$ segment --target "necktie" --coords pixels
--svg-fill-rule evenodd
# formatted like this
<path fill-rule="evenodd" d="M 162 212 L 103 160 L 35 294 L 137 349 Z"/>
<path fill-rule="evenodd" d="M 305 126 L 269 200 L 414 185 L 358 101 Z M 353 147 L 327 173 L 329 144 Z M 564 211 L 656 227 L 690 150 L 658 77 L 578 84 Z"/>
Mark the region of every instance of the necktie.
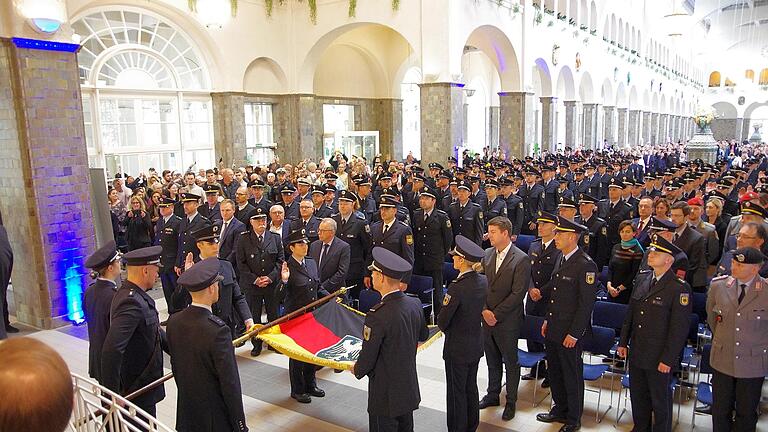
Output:
<path fill-rule="evenodd" d="M 229 223 L 228 221 L 223 223 L 222 229 L 220 233 L 220 238 L 223 238 Z"/>
<path fill-rule="evenodd" d="M 738 300 L 739 305 L 743 300 L 745 296 L 745 294 L 746 284 L 741 284 L 740 287 L 741 288 Z"/>
<path fill-rule="evenodd" d="M 387 232 L 389 228 L 389 225 L 384 225 L 383 234 Z"/>
<path fill-rule="evenodd" d="M 638 237 L 641 232 L 642 234 L 642 232 L 644 228 L 644 222 L 642 221 L 640 221 L 638 228 Z"/>
<path fill-rule="evenodd" d="M 257 235 L 258 246 L 261 247 L 263 239 L 264 238 L 260 235 Z"/>
<path fill-rule="evenodd" d="M 565 256 L 561 256 L 559 267 L 562 267 L 564 265 L 565 261 L 566 261 Z"/>
<path fill-rule="evenodd" d="M 341 227 L 339 228 L 343 229 L 346 223 L 346 219 L 342 218 L 341 223 Z"/>
<path fill-rule="evenodd" d="M 320 267 L 324 257 L 328 250 L 329 245 L 328 244 L 324 244 L 318 261 L 318 267 Z"/>
<path fill-rule="evenodd" d="M 307 221 L 305 220 L 303 220 L 303 228 L 306 228 L 307 224 Z"/>
<path fill-rule="evenodd" d="M 676 242 L 679 237 L 679 234 L 677 233 L 675 233 L 673 237 L 673 243 Z"/>

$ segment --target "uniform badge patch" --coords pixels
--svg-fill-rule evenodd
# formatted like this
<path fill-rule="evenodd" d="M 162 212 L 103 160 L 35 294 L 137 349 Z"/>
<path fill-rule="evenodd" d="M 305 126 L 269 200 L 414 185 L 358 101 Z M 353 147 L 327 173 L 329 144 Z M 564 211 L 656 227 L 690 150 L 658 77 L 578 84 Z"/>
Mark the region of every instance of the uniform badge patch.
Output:
<path fill-rule="evenodd" d="M 368 341 L 370 338 L 371 332 L 371 328 L 367 326 L 364 326 L 363 331 L 363 336 L 365 341 Z"/>
<path fill-rule="evenodd" d="M 682 269 L 680 269 L 676 271 L 676 274 L 678 278 L 683 280 L 685 279 L 686 271 Z"/>
<path fill-rule="evenodd" d="M 451 224 L 450 219 L 446 219 L 446 226 L 447 228 L 451 228 Z"/>
<path fill-rule="evenodd" d="M 519 208 L 522 209 L 524 208 L 523 202 L 520 202 L 518 205 Z"/>
<path fill-rule="evenodd" d="M 370 233 L 370 227 L 367 223 L 365 226 L 365 229 L 366 233 Z"/>
<path fill-rule="evenodd" d="M 595 272 L 586 272 L 586 283 L 591 285 L 595 283 Z"/>
<path fill-rule="evenodd" d="M 447 306 L 449 303 L 451 299 L 451 296 L 448 294 L 444 295 L 443 306 Z"/>
<path fill-rule="evenodd" d="M 687 306 L 689 303 L 689 294 L 687 293 L 681 293 L 680 296 L 680 304 L 683 306 Z"/>
<path fill-rule="evenodd" d="M 483 219 L 483 212 L 481 211 L 482 212 L 478 212 L 480 220 L 481 219 Z"/>
<path fill-rule="evenodd" d="M 601 232 L 603 235 L 607 235 L 607 229 L 606 227 L 602 227 Z"/>
<path fill-rule="evenodd" d="M 409 245 L 413 245 L 413 236 L 411 235 L 406 235 L 406 243 Z"/>
<path fill-rule="evenodd" d="M 585 245 L 588 245 L 590 240 L 590 236 L 588 235 L 583 236 Z"/>

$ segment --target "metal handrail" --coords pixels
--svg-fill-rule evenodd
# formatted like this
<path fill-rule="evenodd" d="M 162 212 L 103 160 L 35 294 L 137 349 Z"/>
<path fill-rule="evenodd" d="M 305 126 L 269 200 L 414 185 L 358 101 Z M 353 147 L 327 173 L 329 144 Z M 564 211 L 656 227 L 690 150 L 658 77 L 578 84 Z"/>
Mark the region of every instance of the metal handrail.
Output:
<path fill-rule="evenodd" d="M 130 432 L 150 431 L 155 432 L 173 432 L 174 429 L 165 425 L 131 402 L 94 381 L 76 374 L 71 374 L 75 394 L 73 411 L 68 430 L 74 432 L 96 432 L 107 431 Z"/>

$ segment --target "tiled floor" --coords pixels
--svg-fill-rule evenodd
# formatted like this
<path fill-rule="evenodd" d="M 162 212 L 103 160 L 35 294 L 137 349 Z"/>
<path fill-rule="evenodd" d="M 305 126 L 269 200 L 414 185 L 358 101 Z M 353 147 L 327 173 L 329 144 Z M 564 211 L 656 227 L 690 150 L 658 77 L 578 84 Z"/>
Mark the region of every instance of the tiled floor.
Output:
<path fill-rule="evenodd" d="M 326 368 L 318 372 L 318 384 L 328 395 L 324 398 L 313 398 L 313 403 L 306 405 L 300 404 L 289 398 L 288 358 L 266 350 L 257 358 L 249 357 L 250 344 L 237 350 L 248 427 L 253 431 L 299 431 L 303 432 L 358 431 L 367 430 L 367 379 L 357 380 L 349 373 L 336 374 Z M 422 403 L 420 409 L 415 412 L 415 426 L 418 431 L 445 431 L 445 392 L 442 341 L 438 341 L 417 356 Z M 524 432 L 557 431 L 559 424 L 544 424 L 536 421 L 535 414 L 549 409 L 549 397 L 539 407 L 533 407 L 531 398 L 532 382 L 526 380 L 520 384 L 516 418 L 509 422 L 501 421 L 501 407 L 482 410 L 480 431 L 493 431 L 512 430 Z M 24 330 L 20 334 L 40 339 L 58 350 L 67 362 L 72 372 L 87 376 L 88 341 L 86 327 L 66 327 L 51 331 L 34 331 L 20 327 Z M 616 409 L 612 408 L 601 424 L 595 421 L 597 394 L 588 391 L 585 395 L 585 412 L 582 420 L 583 430 L 598 431 L 631 431 L 631 412 L 624 413 L 620 425 L 615 425 Z M 158 406 L 158 419 L 170 426 L 175 424 L 176 387 L 172 380 L 166 383 L 166 398 Z M 679 430 L 690 430 L 692 402 L 685 402 L 681 408 Z M 487 383 L 486 365 L 481 359 L 478 380 L 481 396 Z M 611 402 L 610 391 L 603 390 L 601 410 L 618 403 L 616 391 Z M 696 430 L 711 431 L 711 424 L 708 417 L 698 416 Z M 762 415 L 757 430 L 768 430 L 768 415 Z M 159 298 L 157 304 L 163 320 L 166 314 L 164 299 Z M 610 385 L 610 379 L 604 379 L 603 386 L 607 389 Z M 162 297 L 158 290 L 152 291 L 153 297 Z M 537 399 L 545 394 L 537 391 Z"/>

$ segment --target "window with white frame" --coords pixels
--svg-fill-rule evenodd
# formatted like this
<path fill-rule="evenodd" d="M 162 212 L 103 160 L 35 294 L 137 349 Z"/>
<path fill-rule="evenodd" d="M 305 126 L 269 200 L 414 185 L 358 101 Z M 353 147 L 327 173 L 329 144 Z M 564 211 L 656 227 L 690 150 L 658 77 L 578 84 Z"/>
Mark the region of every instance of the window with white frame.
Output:
<path fill-rule="evenodd" d="M 72 28 L 81 38 L 82 47 L 78 53 L 86 137 L 90 166 L 105 166 L 109 175 L 119 172 L 136 175 L 151 168 L 181 171 L 192 167 L 209 168 L 214 166 L 212 113 L 208 72 L 196 45 L 177 25 L 152 12 L 131 6 L 107 7 L 92 10 L 72 20 Z"/>
<path fill-rule="evenodd" d="M 273 160 L 275 147 L 272 104 L 266 103 L 247 102 L 244 106 L 245 118 L 246 146 L 246 158 L 248 163 L 257 165 L 268 164 Z"/>

